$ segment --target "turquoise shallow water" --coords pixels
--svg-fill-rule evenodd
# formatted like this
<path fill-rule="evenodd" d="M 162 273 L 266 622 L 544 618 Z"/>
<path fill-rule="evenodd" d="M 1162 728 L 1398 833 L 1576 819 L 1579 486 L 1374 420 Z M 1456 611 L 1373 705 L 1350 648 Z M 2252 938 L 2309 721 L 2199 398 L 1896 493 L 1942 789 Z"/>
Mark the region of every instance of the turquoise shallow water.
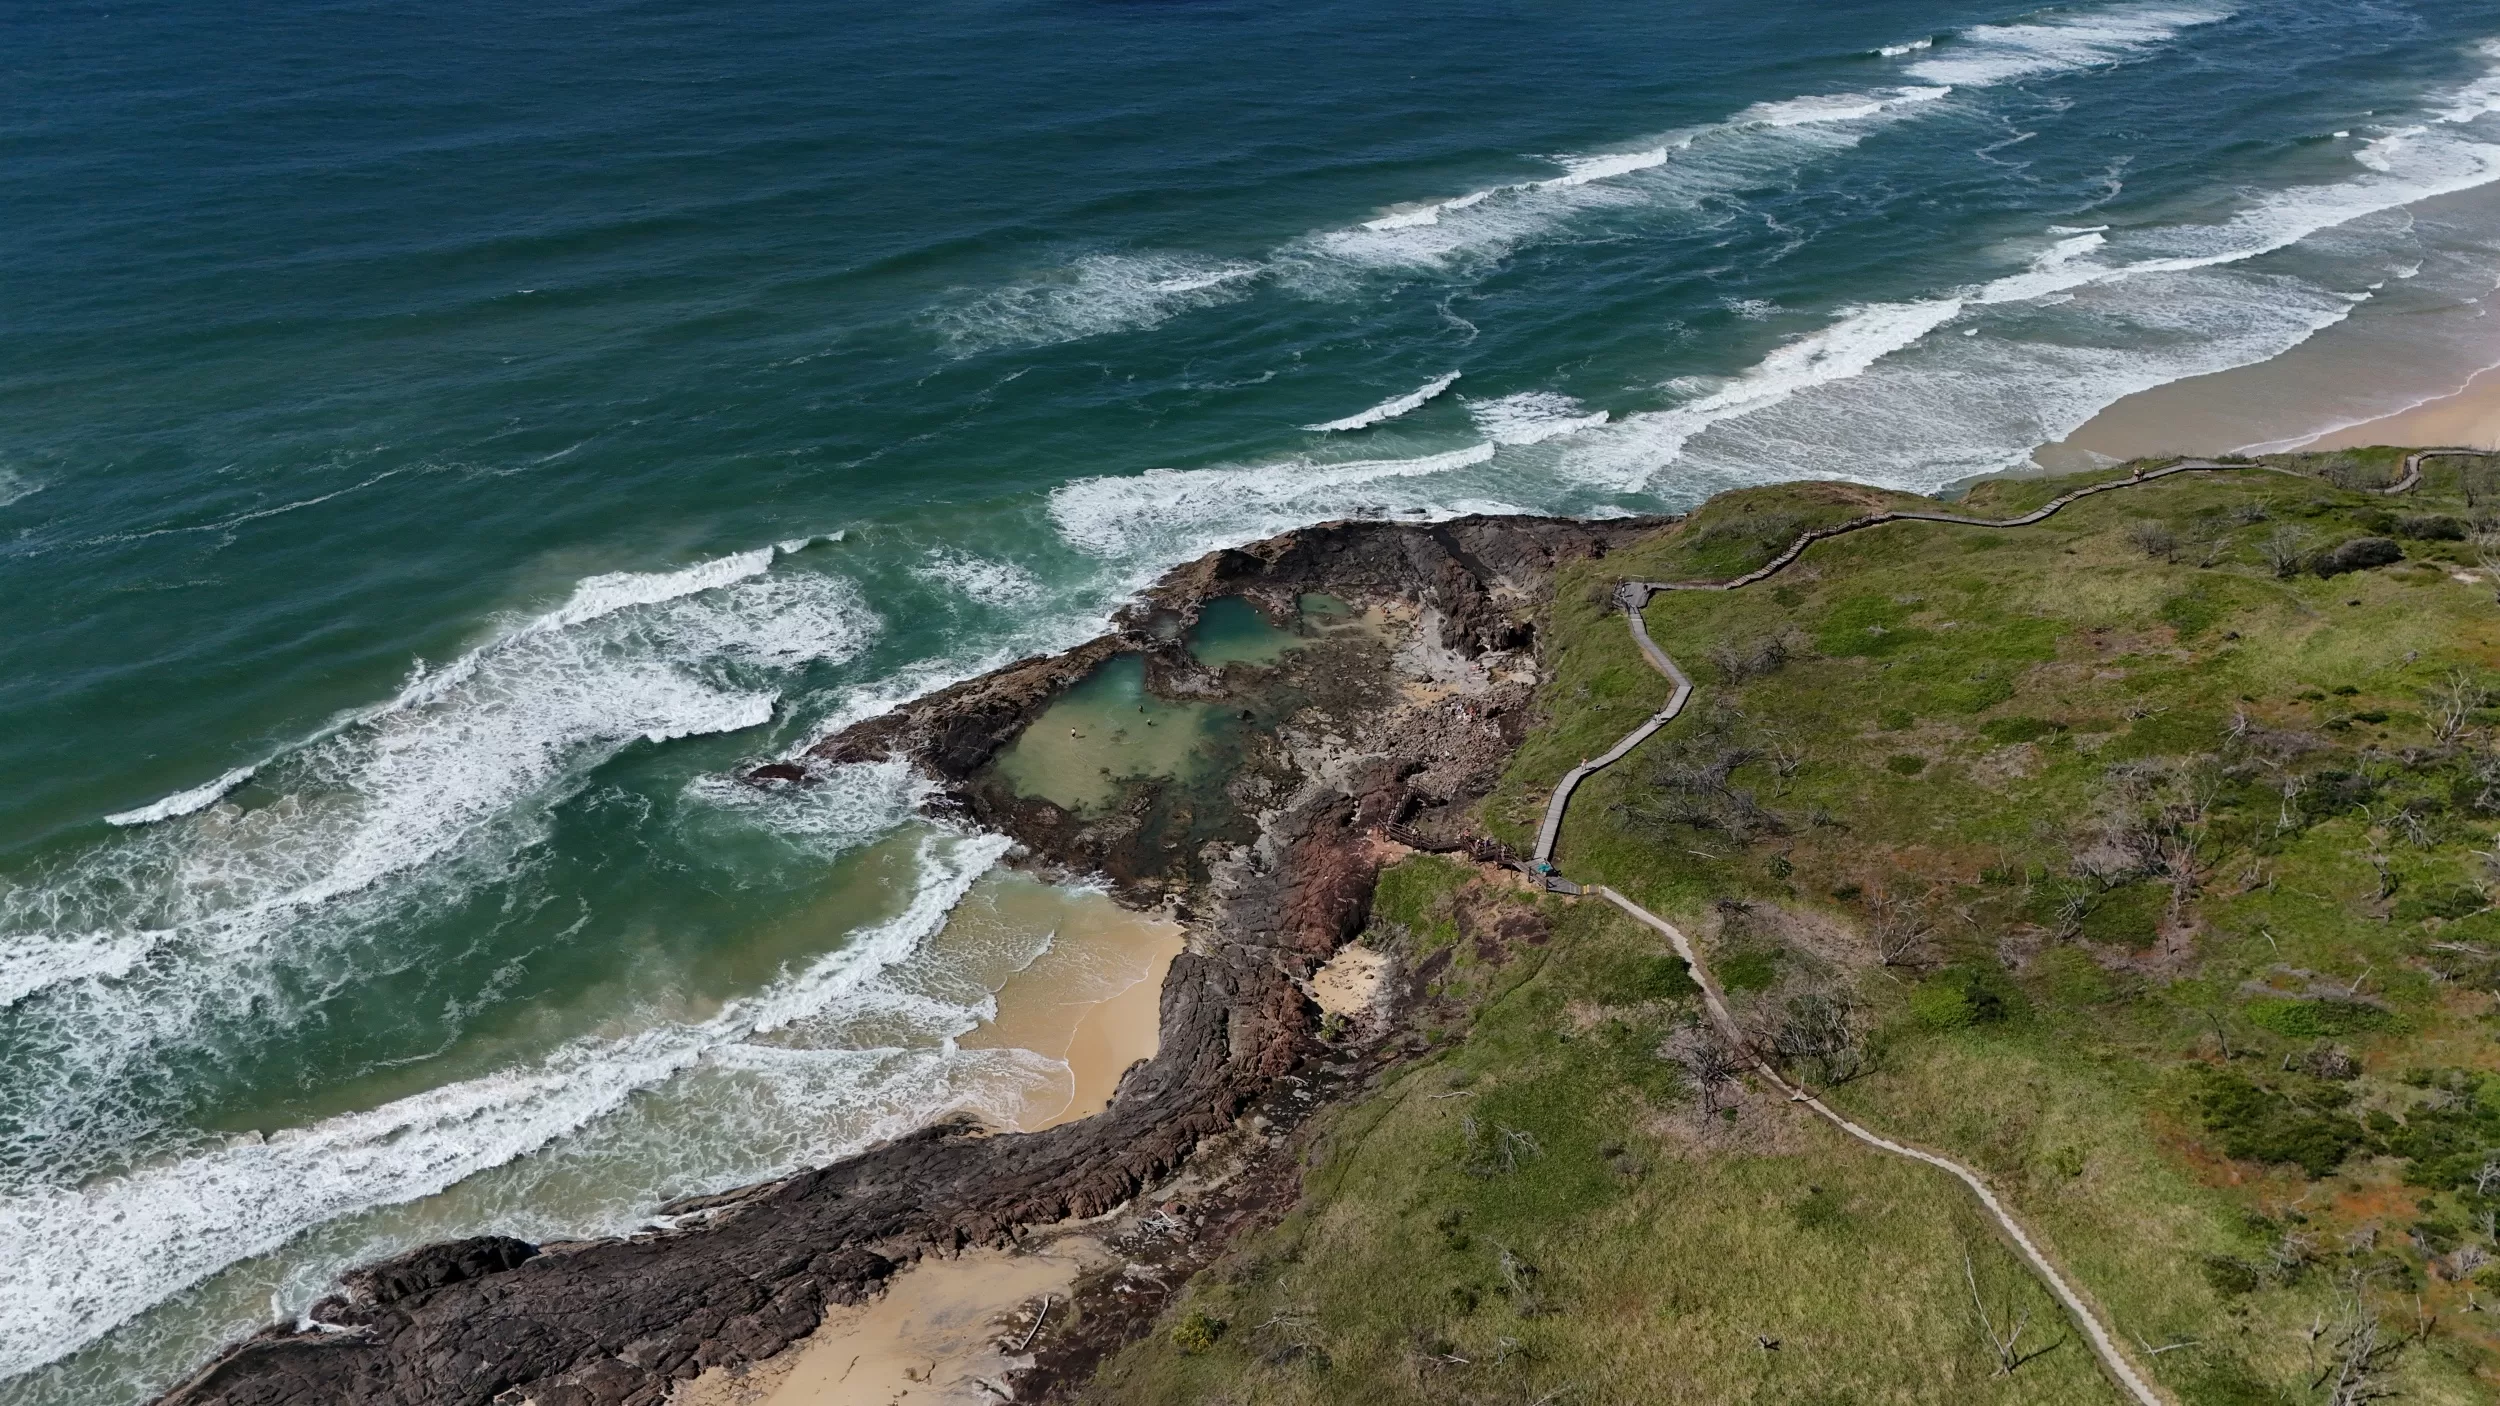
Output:
<path fill-rule="evenodd" d="M 2500 170 L 2500 3 L 2190 0 L 2060 6 L 1883 0 L 1831 5 L 942 3 L 878 15 L 788 3 L 334 4 L 248 11 L 160 3 L 27 7 L 0 16 L 0 269 L 0 1245 L 0 1402 L 133 1400 L 245 1326 L 301 1307 L 340 1265 L 420 1239 L 492 1228 L 543 1236 L 630 1228 L 667 1197 L 770 1175 L 953 1106 L 1008 1107 L 1032 1067 L 950 1048 L 988 998 L 916 957 L 998 848 L 918 822 L 900 769 L 861 767 L 802 797 L 765 797 L 716 779 L 951 678 L 1082 637 L 1136 584 L 1202 549 L 1334 515 L 1671 508 L 1728 485 L 1822 473 L 1923 488 L 2012 464 L 2130 391 L 2272 356 L 2339 322 L 2453 306 L 2500 281 L 2488 196 Z"/>

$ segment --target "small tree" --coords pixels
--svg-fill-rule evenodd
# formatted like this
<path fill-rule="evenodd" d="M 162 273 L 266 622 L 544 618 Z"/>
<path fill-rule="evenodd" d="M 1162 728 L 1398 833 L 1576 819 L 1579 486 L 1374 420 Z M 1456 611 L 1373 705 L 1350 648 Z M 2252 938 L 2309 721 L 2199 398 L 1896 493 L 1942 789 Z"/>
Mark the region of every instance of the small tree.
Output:
<path fill-rule="evenodd" d="M 2260 558 L 2277 578 L 2287 579 L 2298 574 L 2307 558 L 2306 535 L 2294 526 L 2285 525 L 2277 528 L 2259 543 L 2258 550 Z"/>
<path fill-rule="evenodd" d="M 1918 904 L 1893 897 L 1879 881 L 1868 888 L 1866 900 L 1868 908 L 1867 932 L 1882 966 L 1918 967 L 1925 964 L 1929 955 L 1927 944 L 1935 926 Z"/>
<path fill-rule="evenodd" d="M 2477 563 L 2484 572 L 2486 583 L 2493 586 L 2495 601 L 2500 601 L 2500 532 L 2482 532 L 2476 534 L 2472 540 Z"/>
<path fill-rule="evenodd" d="M 2429 692 L 2435 739 L 2442 745 L 2452 744 L 2464 733 L 2474 710 L 2484 705 L 2486 693 L 2467 670 L 2460 668 L 2453 670 Z"/>
<path fill-rule="evenodd" d="M 2167 523 L 2148 519 L 2135 522 L 2126 530 L 2129 542 L 2150 557 L 2166 561 L 2175 559 L 2179 544 L 2178 535 Z"/>

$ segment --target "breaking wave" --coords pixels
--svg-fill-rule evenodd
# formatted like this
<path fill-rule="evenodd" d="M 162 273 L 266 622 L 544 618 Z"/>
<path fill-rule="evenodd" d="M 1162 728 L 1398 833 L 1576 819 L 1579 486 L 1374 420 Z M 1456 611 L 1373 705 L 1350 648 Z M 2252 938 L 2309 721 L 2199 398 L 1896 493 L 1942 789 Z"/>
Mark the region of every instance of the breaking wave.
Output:
<path fill-rule="evenodd" d="M 287 1030 L 310 1018 L 335 984 L 399 965 L 396 936 L 423 914 L 444 910 L 534 864 L 557 805 L 580 790 L 593 770 L 629 745 L 750 728 L 769 720 L 788 671 L 856 655 L 881 629 L 848 580 L 812 571 L 769 572 L 770 548 L 668 572 L 616 573 L 585 579 L 557 609 L 515 621 L 495 639 L 436 669 L 420 665 L 395 696 L 260 766 L 255 782 L 271 799 L 248 810 L 210 806 L 195 790 L 148 808 L 189 811 L 130 828 L 0 888 L 0 1043 L 16 1074 L 0 1094 L 0 1183 L 71 1185 L 166 1137 L 155 1096 L 168 1062 L 194 1057 L 217 1029 Z"/>
<path fill-rule="evenodd" d="M 1570 396 L 1550 391 L 1533 391 L 1488 400 L 1468 402 L 1468 410 L 1477 427 L 1486 438 L 1500 445 L 1530 445 L 1605 425 L 1610 417 L 1605 410 L 1592 411 Z"/>
<path fill-rule="evenodd" d="M 142 825 L 194 813 L 211 805 L 256 775 L 258 763 L 233 769 L 198 787 L 175 793 L 151 804 L 128 811 L 109 814 L 103 818 L 110 824 L 123 827 Z"/>
<path fill-rule="evenodd" d="M 963 355 L 1004 347 L 1041 347 L 1104 334 L 1149 329 L 1187 311 L 1221 304 L 1247 295 L 1265 270 L 1260 265 L 1158 253 L 1101 253 L 1083 257 L 1063 269 L 986 292 L 964 295 L 934 315 L 933 325 L 951 348 Z"/>
<path fill-rule="evenodd" d="M 1452 516 L 1457 508 L 1424 504 L 1390 486 L 1398 481 L 1430 477 L 1491 460 L 1496 446 L 1483 443 L 1452 451 L 1413 458 L 1323 462 L 1303 458 L 1268 464 L 1188 470 L 1161 469 L 1135 476 L 1090 478 L 1069 483 L 1050 494 L 1049 515 L 1065 540 L 1090 554 L 1154 568 L 1328 518 L 1375 516 Z"/>
<path fill-rule="evenodd" d="M 1341 432 L 1357 430 L 1405 415 L 1443 394 L 1460 379 L 1461 373 L 1453 371 L 1431 381 L 1414 391 L 1389 399 L 1348 417 L 1302 427 L 1313 432 Z"/>
<path fill-rule="evenodd" d="M 922 579 L 957 592 L 978 603 L 995 607 L 1030 604 L 1041 599 L 1046 588 L 1031 570 L 1013 562 L 992 560 L 951 548 L 931 548 L 913 573 Z"/>
<path fill-rule="evenodd" d="M 1003 837 L 932 834 L 920 843 L 918 887 L 898 915 L 856 933 L 843 948 L 789 972 L 764 990 L 700 1022 L 662 1022 L 628 1035 L 574 1041 L 536 1062 L 267 1136 L 242 1136 L 74 1189 L 54 1186 L 0 1195 L 0 1236 L 13 1250 L 0 1261 L 0 1376 L 22 1372 L 58 1357 L 231 1263 L 272 1250 L 325 1223 L 424 1197 L 568 1138 L 589 1137 L 571 1156 L 598 1156 L 600 1144 L 652 1137 L 661 1130 L 637 1127 L 632 1099 L 710 1066 L 710 1076 L 760 1084 L 738 1106 L 784 1092 L 812 1116 L 884 1104 L 914 1124 L 943 1109 L 924 1096 L 943 1092 L 943 1042 L 985 1014 L 980 992 L 911 990 L 896 975 L 1009 844 Z M 667 1180 L 612 1191 L 612 1215 L 632 1219 L 675 1190 L 715 1189 L 842 1153 L 895 1130 L 890 1119 L 782 1117 L 763 1150 L 734 1155 L 717 1139 L 692 1138 L 712 1156 L 650 1163 Z M 892 1024 L 900 1014 L 921 1055 L 888 1043 L 844 1044 L 850 1023 Z M 850 1077 L 898 1060 L 923 1066 L 908 1080 Z M 631 1228 L 611 1222 L 565 1226 L 575 1234 Z M 530 1175 L 560 1175 L 562 1156 Z M 536 1231 L 557 1228 L 542 1213 Z"/>

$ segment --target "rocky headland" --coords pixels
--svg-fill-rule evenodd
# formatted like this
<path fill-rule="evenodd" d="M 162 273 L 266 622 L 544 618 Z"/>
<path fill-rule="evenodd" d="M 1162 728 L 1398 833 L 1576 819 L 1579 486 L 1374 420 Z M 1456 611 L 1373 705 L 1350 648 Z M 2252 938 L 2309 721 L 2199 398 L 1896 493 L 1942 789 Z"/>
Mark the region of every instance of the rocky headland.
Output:
<path fill-rule="evenodd" d="M 834 765 L 904 754 L 940 785 L 935 807 L 1016 839 L 1016 861 L 1043 873 L 1104 876 L 1126 903 L 1170 906 L 1189 926 L 1161 993 L 1159 1054 L 1129 1071 L 1106 1112 L 1036 1134 L 998 1134 L 959 1119 L 823 1168 L 665 1207 L 667 1226 L 623 1239 L 538 1245 L 492 1236 L 433 1246 L 353 1272 L 297 1326 L 281 1323 L 238 1345 L 162 1399 L 183 1406 L 300 1406 L 347 1401 L 435 1406 L 651 1406 L 711 1367 L 738 1369 L 776 1355 L 815 1329 L 829 1306 L 859 1303 L 918 1255 L 1013 1242 L 1032 1228 L 1107 1214 L 1178 1175 L 1201 1145 L 1254 1123 L 1272 1132 L 1308 1108 L 1322 1054 L 1309 978 L 1364 922 L 1389 831 L 1410 845 L 1455 849 L 1471 842 L 1467 818 L 1524 734 L 1536 673 L 1537 625 L 1557 570 L 1654 532 L 1657 520 L 1593 522 L 1501 517 L 1433 524 L 1335 523 L 1215 553 L 1166 575 L 1091 643 L 950 687 L 828 739 L 803 758 L 755 768 L 757 786 L 809 786 Z M 1194 707 L 1217 764 L 1115 775 L 1108 759 L 1090 799 L 1053 798 L 1019 782 L 1001 755 L 1077 686 L 1133 655 L 1153 701 Z M 1209 605 L 1238 596 L 1281 641 L 1272 658 L 1212 662 L 1191 638 Z M 1042 1352 L 1035 1389 L 1078 1378 L 1091 1347 Z M 1290 1161 L 1250 1157 L 1237 1181 L 1290 1191 Z M 1239 1190 L 1230 1195 L 1232 1221 L 1252 1218 Z"/>

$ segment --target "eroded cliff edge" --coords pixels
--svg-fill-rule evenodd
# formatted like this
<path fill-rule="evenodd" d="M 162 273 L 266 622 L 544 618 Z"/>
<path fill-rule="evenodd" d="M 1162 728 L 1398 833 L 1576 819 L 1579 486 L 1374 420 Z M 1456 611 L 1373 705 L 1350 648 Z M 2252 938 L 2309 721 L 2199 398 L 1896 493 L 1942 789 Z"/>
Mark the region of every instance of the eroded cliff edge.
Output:
<path fill-rule="evenodd" d="M 1201 1140 L 1223 1131 L 1314 1051 L 1315 1012 L 1302 983 L 1363 922 L 1382 852 L 1374 832 L 1395 822 L 1411 837 L 1452 844 L 1526 727 L 1537 619 L 1557 569 L 1657 529 L 1657 520 L 1579 521 L 1502 517 L 1433 524 L 1331 523 L 1213 554 L 1170 573 L 1116 619 L 1114 632 L 1064 654 L 1019 663 L 937 693 L 828 739 L 803 760 L 757 769 L 758 785 L 803 785 L 840 763 L 906 754 L 940 784 L 940 806 L 1019 840 L 1022 862 L 1051 871 L 1105 874 L 1128 902 L 1173 901 L 1189 919 L 1189 941 L 1161 992 L 1161 1051 L 1129 1073 L 1104 1114 L 1037 1134 L 993 1136 L 961 1123 L 936 1126 L 821 1169 L 671 1207 L 672 1227 L 617 1240 L 538 1245 L 493 1236 L 431 1247 L 353 1272 L 310 1313 L 313 1330 L 277 1325 L 238 1345 L 162 1400 L 187 1406 L 272 1406 L 336 1402 L 646 1406 L 709 1367 L 761 1362 L 815 1329 L 827 1305 L 857 1302 L 917 1253 L 1011 1240 L 1020 1228 L 1104 1213 L 1175 1174 Z M 1108 806 L 1076 809 L 1022 793 L 999 774 L 998 753 L 1056 700 L 1116 656 L 1140 655 L 1153 694 L 1241 711 L 1237 752 L 1207 785 L 1128 781 Z M 1368 627 L 1330 631 L 1272 667 L 1209 666 L 1189 650 L 1188 630 L 1210 600 L 1239 595 L 1271 620 L 1288 620 L 1312 594 L 1329 596 Z"/>

